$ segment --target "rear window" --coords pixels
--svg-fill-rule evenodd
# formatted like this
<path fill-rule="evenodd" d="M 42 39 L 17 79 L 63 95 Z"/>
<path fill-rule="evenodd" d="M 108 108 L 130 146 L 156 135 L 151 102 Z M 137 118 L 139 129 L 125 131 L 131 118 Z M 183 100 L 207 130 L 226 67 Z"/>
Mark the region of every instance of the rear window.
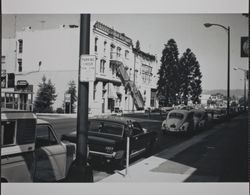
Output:
<path fill-rule="evenodd" d="M 91 121 L 90 124 L 89 130 L 90 132 L 94 132 L 102 134 L 107 134 L 117 136 L 123 136 L 123 125 L 122 125 L 118 123 L 103 121 Z"/>
<path fill-rule="evenodd" d="M 180 113 L 171 113 L 170 112 L 169 119 L 178 119 L 182 120 L 184 117 L 184 115 Z"/>

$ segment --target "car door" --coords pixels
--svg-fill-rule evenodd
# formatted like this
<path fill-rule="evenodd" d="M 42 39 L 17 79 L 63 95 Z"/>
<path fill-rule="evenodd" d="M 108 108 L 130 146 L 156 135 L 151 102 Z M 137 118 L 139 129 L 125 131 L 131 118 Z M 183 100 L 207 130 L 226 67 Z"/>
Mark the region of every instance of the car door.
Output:
<path fill-rule="evenodd" d="M 145 133 L 144 132 L 142 128 L 138 122 L 133 122 L 132 136 L 131 139 L 131 150 L 130 157 L 132 158 L 140 154 L 145 151 L 147 146 L 149 142 L 149 136 Z"/>
<path fill-rule="evenodd" d="M 34 181 L 44 181 L 48 182 L 55 181 L 62 179 L 65 177 L 66 169 L 66 151 L 65 146 L 64 146 L 60 143 L 55 135 L 51 126 L 46 124 L 41 124 L 43 125 L 37 125 L 36 131 L 36 135 L 35 162 L 35 168 Z"/>

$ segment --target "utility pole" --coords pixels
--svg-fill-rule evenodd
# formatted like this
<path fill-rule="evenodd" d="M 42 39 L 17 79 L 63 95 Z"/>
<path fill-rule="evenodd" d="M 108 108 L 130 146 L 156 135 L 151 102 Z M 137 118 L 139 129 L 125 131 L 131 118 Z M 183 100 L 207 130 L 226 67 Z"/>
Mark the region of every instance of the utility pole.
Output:
<path fill-rule="evenodd" d="M 88 107 L 89 87 L 89 83 L 81 80 L 80 77 L 83 74 L 89 74 L 86 72 L 82 72 L 81 67 L 82 63 L 81 58 L 82 55 L 89 55 L 90 41 L 90 14 L 81 14 L 80 19 L 80 45 L 79 64 L 78 87 L 78 97 L 77 120 L 77 142 L 76 159 L 72 164 L 69 170 L 69 175 L 68 173 L 67 181 L 74 182 L 93 182 L 93 176 L 92 169 L 87 163 L 87 151 L 88 129 Z"/>
<path fill-rule="evenodd" d="M 133 80 L 135 86 L 135 73 L 136 59 L 136 53 L 134 53 L 134 65 L 133 76 Z M 134 113 L 135 109 L 135 98 L 133 98 L 133 105 L 132 110 Z M 134 96 L 136 95 L 134 94 L 133 94 Z"/>
<path fill-rule="evenodd" d="M 0 58 L 1 56 L 0 61 L 0 73 L 2 76 L 2 56 L 1 58 L 2 54 L 2 1 L 0 0 Z M 1 118 L 2 120 L 1 116 L 2 110 L 1 111 L 2 103 L 2 98 L 1 96 L 0 99 L 0 128 L 1 126 Z M 0 157 L 2 153 L 2 151 L 1 153 L 2 149 L 2 133 L 0 133 Z M 2 85 L 2 83 L 0 86 L 0 93 L 2 97 Z M 0 192 L 1 190 L 1 183 L 2 183 L 0 180 Z M 0 176 L 1 174 L 1 167 L 0 169 Z"/>

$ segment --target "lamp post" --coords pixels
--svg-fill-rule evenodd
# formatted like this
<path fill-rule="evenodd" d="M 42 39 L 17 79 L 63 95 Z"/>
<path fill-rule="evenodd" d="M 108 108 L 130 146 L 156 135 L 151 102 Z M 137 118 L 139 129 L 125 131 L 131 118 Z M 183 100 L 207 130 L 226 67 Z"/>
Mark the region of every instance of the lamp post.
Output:
<path fill-rule="evenodd" d="M 227 80 L 227 118 L 229 118 L 230 104 L 230 26 L 226 27 L 220 24 L 209 23 L 205 23 L 204 25 L 207 29 L 208 28 L 212 26 L 217 26 L 222 28 L 227 31 L 228 39 L 228 59 Z"/>
<path fill-rule="evenodd" d="M 232 68 L 235 70 L 240 70 L 244 72 L 244 111 L 246 111 L 246 88 L 247 74 L 247 70 L 246 69 L 238 68 Z"/>

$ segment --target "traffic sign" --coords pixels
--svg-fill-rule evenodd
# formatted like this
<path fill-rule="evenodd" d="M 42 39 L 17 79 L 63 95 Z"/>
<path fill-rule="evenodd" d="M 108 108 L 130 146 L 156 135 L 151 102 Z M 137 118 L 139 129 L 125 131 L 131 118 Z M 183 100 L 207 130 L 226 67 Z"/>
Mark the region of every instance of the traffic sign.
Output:
<path fill-rule="evenodd" d="M 81 55 L 80 60 L 80 82 L 93 82 L 95 81 L 96 73 L 96 59 L 95 55 Z"/>
<path fill-rule="evenodd" d="M 67 93 L 65 95 L 65 102 L 66 102 L 70 103 L 71 101 L 71 94 Z"/>

